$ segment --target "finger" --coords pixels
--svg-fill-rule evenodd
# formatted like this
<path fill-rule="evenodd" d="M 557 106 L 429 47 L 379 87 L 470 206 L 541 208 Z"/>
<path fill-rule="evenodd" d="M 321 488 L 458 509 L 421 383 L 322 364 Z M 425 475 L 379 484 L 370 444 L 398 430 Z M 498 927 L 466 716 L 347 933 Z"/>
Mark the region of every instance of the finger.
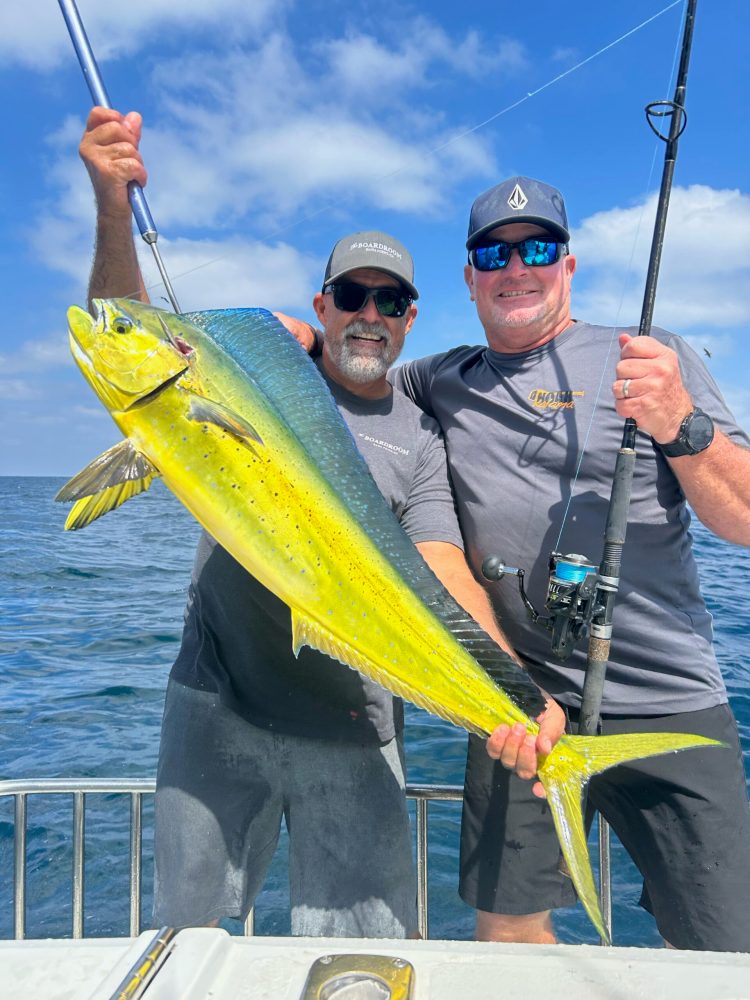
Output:
<path fill-rule="evenodd" d="M 532 787 L 532 792 L 536 797 L 541 798 L 546 798 L 546 792 L 541 782 L 537 781 Z"/>
<path fill-rule="evenodd" d="M 486 742 L 486 747 L 488 755 L 494 759 L 499 760 L 507 737 L 510 731 L 510 727 L 506 725 L 501 725 L 495 729 Z"/>
<path fill-rule="evenodd" d="M 139 112 L 132 111 L 125 114 L 124 123 L 134 136 L 134 142 L 137 146 L 141 138 L 142 126 L 142 117 Z"/>
<path fill-rule="evenodd" d="M 104 124 L 111 122 L 115 122 L 120 123 L 124 120 L 125 116 L 115 109 L 101 106 L 94 106 L 88 114 L 86 125 L 86 130 L 91 131 Z"/>
<path fill-rule="evenodd" d="M 532 734 L 528 734 L 524 739 L 518 751 L 514 769 L 517 775 L 521 778 L 527 780 L 533 777 L 537 772 L 537 737 Z"/>
<path fill-rule="evenodd" d="M 526 729 L 523 724 L 517 723 L 511 729 L 506 740 L 500 756 L 500 760 L 504 767 L 511 769 L 515 769 L 517 762 L 519 752 L 524 743 L 526 736 Z M 535 773 L 535 767 L 531 774 Z"/>

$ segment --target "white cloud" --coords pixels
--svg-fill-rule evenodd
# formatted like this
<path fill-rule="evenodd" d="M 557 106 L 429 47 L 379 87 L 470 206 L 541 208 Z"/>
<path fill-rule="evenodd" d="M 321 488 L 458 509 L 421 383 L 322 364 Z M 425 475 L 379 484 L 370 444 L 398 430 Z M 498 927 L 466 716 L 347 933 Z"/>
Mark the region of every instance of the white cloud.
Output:
<path fill-rule="evenodd" d="M 225 44 L 251 36 L 262 26 L 279 16 L 289 5 L 288 0 L 194 0 L 108 0 L 78 0 L 77 5 L 86 31 L 98 62 L 131 53 L 162 33 L 169 33 L 172 37 L 189 36 L 192 31 L 200 31 L 204 42 L 212 33 Z M 75 56 L 63 17 L 53 0 L 26 0 L 22 3 L 7 0 L 0 7 L 0 65 L 20 64 L 46 71 Z"/>
<path fill-rule="evenodd" d="M 656 296 L 655 323 L 680 331 L 696 331 L 699 345 L 704 343 L 703 329 L 724 331 L 750 324 L 750 261 L 746 253 L 747 235 L 750 230 L 750 196 L 737 190 L 716 190 L 701 184 L 672 190 L 662 262 Z M 574 309 L 576 315 L 604 323 L 638 323 L 657 201 L 655 194 L 643 205 L 609 210 L 589 217 L 572 234 L 571 247 L 579 259 L 579 275 L 575 280 Z"/>
<path fill-rule="evenodd" d="M 446 208 L 450 191 L 467 176 L 489 176 L 495 168 L 488 141 L 473 134 L 451 141 L 462 129 L 457 125 L 447 135 L 440 114 L 420 113 L 411 121 L 374 91 L 366 99 L 343 90 L 334 70 L 316 60 L 313 71 L 303 68 L 289 39 L 277 32 L 266 39 L 251 59 L 247 52 L 229 51 L 220 57 L 205 55 L 199 63 L 188 55 L 160 62 L 156 76 L 161 110 L 144 123 L 142 150 L 151 177 L 146 193 L 161 234 L 207 230 L 222 240 L 235 229 L 270 241 L 284 235 L 292 226 L 323 211 L 334 214 L 354 205 L 434 216 Z M 48 265 L 70 276 L 79 288 L 85 287 L 93 228 L 93 198 L 88 180 L 75 153 L 85 123 L 71 115 L 47 141 L 56 158 L 48 174 L 54 194 L 33 229 L 32 244 Z"/>
<path fill-rule="evenodd" d="M 357 34 L 329 41 L 319 46 L 318 50 L 330 66 L 338 85 L 343 93 L 382 98 L 385 91 L 399 97 L 407 104 L 412 103 L 415 88 L 430 86 L 447 69 L 476 79 L 490 72 L 507 76 L 527 68 L 528 62 L 523 44 L 509 39 L 483 39 L 476 30 L 471 30 L 460 40 L 426 18 L 420 17 L 408 24 L 398 39 L 389 38 L 388 43 L 382 43 L 371 35 Z"/>
<path fill-rule="evenodd" d="M 234 239 L 225 241 L 176 239 L 162 241 L 162 254 L 182 311 L 247 306 L 308 311 L 321 279 L 324 263 L 283 243 L 272 244 Z M 157 305 L 163 305 L 164 290 L 148 248 L 144 244 L 138 249 L 151 300 Z"/>

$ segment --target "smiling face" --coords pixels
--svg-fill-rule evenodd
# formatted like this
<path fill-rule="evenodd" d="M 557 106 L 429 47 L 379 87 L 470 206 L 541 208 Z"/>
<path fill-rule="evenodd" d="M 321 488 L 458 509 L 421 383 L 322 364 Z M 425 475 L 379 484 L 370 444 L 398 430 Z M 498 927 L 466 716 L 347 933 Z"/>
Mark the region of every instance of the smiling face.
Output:
<path fill-rule="evenodd" d="M 554 265 L 531 267 L 524 265 L 516 248 L 505 268 L 487 272 L 479 271 L 470 264 L 465 266 L 465 278 L 490 347 L 500 353 L 521 353 L 548 342 L 570 325 L 570 284 L 576 265 L 575 256 L 562 256 Z M 515 242 L 534 236 L 550 236 L 542 227 L 526 223 L 515 223 L 498 227 L 489 234 L 486 239 Z"/>
<path fill-rule="evenodd" d="M 391 393 L 385 374 L 401 352 L 406 334 L 412 325 L 418 309 L 411 303 L 403 317 L 387 317 L 379 314 L 373 298 L 369 298 L 364 307 L 356 313 L 341 311 L 335 305 L 332 293 L 316 293 L 313 302 L 316 314 L 325 332 L 322 360 L 323 368 L 329 376 L 355 394 L 368 398 L 379 398 Z M 339 281 L 351 281 L 370 288 L 400 288 L 399 282 L 392 276 L 376 269 L 362 268 L 346 273 Z"/>

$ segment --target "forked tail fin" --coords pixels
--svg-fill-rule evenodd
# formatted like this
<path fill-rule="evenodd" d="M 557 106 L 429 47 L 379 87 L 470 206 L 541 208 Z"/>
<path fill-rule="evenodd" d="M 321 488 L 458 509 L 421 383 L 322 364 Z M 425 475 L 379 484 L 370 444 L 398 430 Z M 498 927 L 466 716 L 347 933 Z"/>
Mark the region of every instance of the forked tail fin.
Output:
<path fill-rule="evenodd" d="M 609 939 L 600 910 L 587 847 L 582 805 L 584 788 L 592 776 L 616 765 L 640 758 L 702 746 L 724 746 L 719 741 L 689 734 L 646 733 L 591 737 L 577 736 L 563 736 L 539 770 L 539 777 L 545 789 L 563 854 L 579 898 L 600 936 L 609 943 Z"/>

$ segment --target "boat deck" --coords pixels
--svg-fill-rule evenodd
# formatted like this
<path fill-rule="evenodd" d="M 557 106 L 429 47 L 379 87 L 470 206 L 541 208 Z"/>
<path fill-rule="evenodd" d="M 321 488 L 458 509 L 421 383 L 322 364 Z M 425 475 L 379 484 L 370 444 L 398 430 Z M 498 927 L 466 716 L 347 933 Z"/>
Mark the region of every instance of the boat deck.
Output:
<path fill-rule="evenodd" d="M 168 956 L 140 996 L 153 1000 L 301 1000 L 310 968 L 320 956 L 383 954 L 413 965 L 413 1000 L 498 1000 L 547 1000 L 551 997 L 573 997 L 577 1000 L 634 1000 L 641 997 L 656 1000 L 743 1000 L 750 997 L 750 955 L 589 946 L 540 946 L 431 940 L 417 941 L 234 937 L 219 929 L 190 929 L 179 932 L 170 944 Z M 107 1000 L 119 996 L 130 970 L 151 944 L 155 932 L 145 932 L 136 939 L 31 940 L 22 942 L 0 942 L 0 1000 Z M 332 990 L 317 995 L 358 1000 L 389 996 L 377 990 L 357 992 L 351 984 L 340 992 Z"/>

